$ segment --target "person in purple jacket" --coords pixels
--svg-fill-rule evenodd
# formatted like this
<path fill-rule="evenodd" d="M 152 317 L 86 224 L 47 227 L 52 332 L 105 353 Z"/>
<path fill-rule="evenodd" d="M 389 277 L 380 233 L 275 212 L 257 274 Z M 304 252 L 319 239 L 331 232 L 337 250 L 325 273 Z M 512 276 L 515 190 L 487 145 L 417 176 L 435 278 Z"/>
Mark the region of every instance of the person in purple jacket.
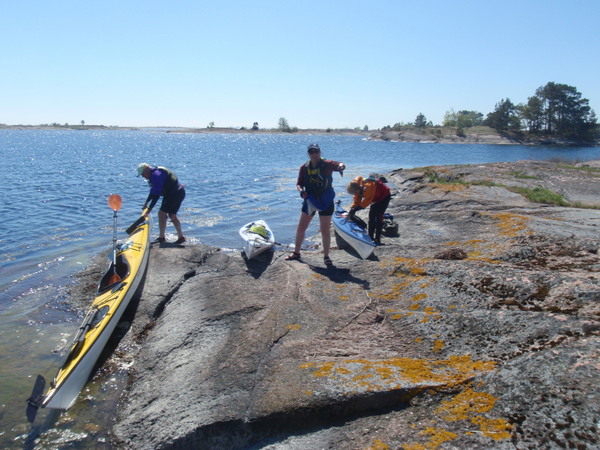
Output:
<path fill-rule="evenodd" d="M 159 235 L 156 241 L 160 243 L 166 242 L 165 233 L 167 221 L 167 217 L 171 220 L 177 232 L 178 238 L 176 243 L 180 244 L 186 241 L 182 231 L 181 224 L 177 214 L 186 194 L 184 186 L 180 184 L 175 173 L 164 167 L 157 166 L 153 167 L 146 163 L 140 163 L 137 169 L 137 173 L 148 181 L 150 185 L 150 192 L 143 206 L 145 217 L 149 214 L 161 196 L 163 197 L 160 209 L 158 213 L 159 225 Z"/>

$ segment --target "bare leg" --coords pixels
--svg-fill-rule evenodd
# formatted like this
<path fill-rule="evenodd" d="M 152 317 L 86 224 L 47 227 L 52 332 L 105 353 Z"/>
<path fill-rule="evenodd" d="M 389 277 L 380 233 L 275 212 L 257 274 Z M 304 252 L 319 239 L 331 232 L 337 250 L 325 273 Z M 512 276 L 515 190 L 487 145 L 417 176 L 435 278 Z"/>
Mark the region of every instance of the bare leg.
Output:
<path fill-rule="evenodd" d="M 162 211 L 163 210 L 159 210 L 158 214 L 159 228 L 159 238 L 165 238 L 165 234 L 167 221 L 167 213 Z"/>
<path fill-rule="evenodd" d="M 313 217 L 312 215 L 309 215 L 303 212 L 301 212 L 296 234 L 295 248 L 294 252 L 297 254 L 300 254 L 300 250 L 305 237 L 305 233 Z"/>
<path fill-rule="evenodd" d="M 332 216 L 320 216 L 320 229 L 322 241 L 324 257 L 328 257 L 330 248 L 331 236 L 330 231 Z"/>
<path fill-rule="evenodd" d="M 178 235 L 178 239 L 182 239 L 184 237 L 181 226 L 181 223 L 176 214 L 169 214 L 169 217 L 174 226 L 176 230 Z"/>

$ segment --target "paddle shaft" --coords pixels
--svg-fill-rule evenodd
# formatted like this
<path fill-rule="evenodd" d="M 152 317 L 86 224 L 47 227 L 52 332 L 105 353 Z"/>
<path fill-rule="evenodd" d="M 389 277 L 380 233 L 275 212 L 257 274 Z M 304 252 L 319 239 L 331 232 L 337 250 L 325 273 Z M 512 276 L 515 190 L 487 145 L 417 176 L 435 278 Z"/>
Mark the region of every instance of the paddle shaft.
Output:
<path fill-rule="evenodd" d="M 111 277 L 109 285 L 121 280 L 120 276 L 117 273 L 117 211 L 115 208 L 113 216 L 114 221 L 113 226 L 113 274 Z"/>

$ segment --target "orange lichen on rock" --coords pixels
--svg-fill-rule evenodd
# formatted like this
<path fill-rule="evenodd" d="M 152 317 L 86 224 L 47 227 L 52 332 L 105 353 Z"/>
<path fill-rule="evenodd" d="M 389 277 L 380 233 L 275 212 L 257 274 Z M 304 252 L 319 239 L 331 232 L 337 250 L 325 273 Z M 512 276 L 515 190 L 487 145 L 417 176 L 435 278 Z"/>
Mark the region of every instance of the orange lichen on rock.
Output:
<path fill-rule="evenodd" d="M 510 237 L 516 237 L 520 235 L 532 234 L 532 230 L 529 229 L 528 224 L 529 218 L 525 216 L 509 213 L 498 213 L 494 214 L 488 213 L 481 213 L 487 215 L 488 215 L 494 218 L 498 221 L 497 225 L 499 228 L 502 235 Z"/>
<path fill-rule="evenodd" d="M 481 416 L 477 416 L 471 419 L 471 422 L 480 427 L 482 434 L 495 440 L 509 439 L 512 435 L 512 425 L 502 418 L 490 419 Z"/>
<path fill-rule="evenodd" d="M 434 341 L 433 350 L 434 352 L 438 352 L 442 350 L 444 348 L 445 344 L 442 340 L 436 340 Z"/>
<path fill-rule="evenodd" d="M 488 393 L 482 392 L 477 392 L 469 388 L 455 396 L 452 400 L 442 402 L 440 407 L 435 411 L 445 420 L 452 422 L 462 420 L 469 420 L 474 424 L 479 426 L 481 432 L 486 436 L 496 440 L 507 439 L 511 437 L 511 432 L 512 426 L 505 420 L 500 418 L 490 419 L 481 415 L 488 412 L 495 406 L 497 398 Z"/>
<path fill-rule="evenodd" d="M 491 361 L 473 361 L 469 355 L 464 356 L 452 356 L 444 360 L 435 360 L 404 358 L 392 358 L 384 360 L 350 359 L 348 360 L 301 364 L 300 369 L 311 369 L 314 377 L 325 378 L 336 384 L 338 388 L 351 392 L 372 392 L 411 387 L 411 384 L 420 387 L 424 385 L 439 386 L 455 386 L 470 380 L 476 375 L 493 370 L 496 364 Z"/>
<path fill-rule="evenodd" d="M 370 450 L 388 450 L 390 447 L 382 441 L 378 439 L 376 439 L 373 444 L 373 445 L 368 448 Z"/>

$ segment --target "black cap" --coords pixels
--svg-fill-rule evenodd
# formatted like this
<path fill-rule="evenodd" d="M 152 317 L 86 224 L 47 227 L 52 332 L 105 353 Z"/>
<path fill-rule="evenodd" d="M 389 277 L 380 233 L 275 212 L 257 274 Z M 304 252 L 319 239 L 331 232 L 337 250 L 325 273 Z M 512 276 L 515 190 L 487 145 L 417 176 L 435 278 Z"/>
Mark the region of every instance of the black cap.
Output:
<path fill-rule="evenodd" d="M 309 145 L 308 148 L 309 152 L 312 148 L 313 149 L 320 151 L 320 148 L 318 144 L 314 143 L 313 143 Z"/>

